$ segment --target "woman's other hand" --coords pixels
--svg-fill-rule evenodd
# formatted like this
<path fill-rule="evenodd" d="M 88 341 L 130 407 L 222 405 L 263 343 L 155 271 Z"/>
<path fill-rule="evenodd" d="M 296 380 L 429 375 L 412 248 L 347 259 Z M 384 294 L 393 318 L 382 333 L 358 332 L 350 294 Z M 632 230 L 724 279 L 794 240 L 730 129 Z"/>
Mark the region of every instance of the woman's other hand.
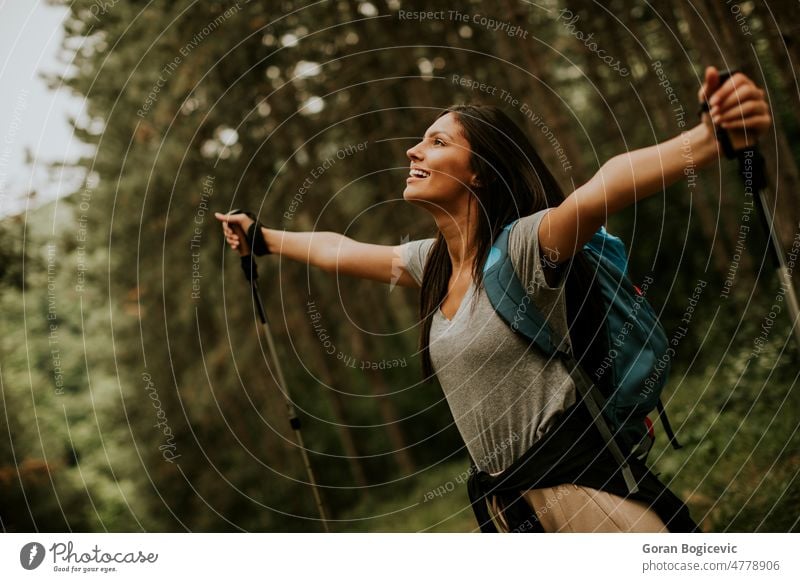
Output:
<path fill-rule="evenodd" d="M 241 243 L 238 229 L 233 228 L 231 225 L 237 225 L 241 228 L 241 232 L 247 233 L 248 228 L 255 221 L 243 213 L 233 214 L 223 214 L 216 211 L 214 215 L 221 222 L 226 241 L 233 250 L 237 250 Z"/>
<path fill-rule="evenodd" d="M 743 73 L 735 73 L 720 85 L 719 80 L 719 71 L 714 67 L 709 66 L 705 72 L 705 81 L 698 93 L 698 97 L 701 102 L 709 95 L 710 112 L 703 114 L 703 119 L 713 131 L 715 125 L 721 127 L 727 131 L 734 149 L 738 150 L 754 145 L 760 137 L 769 130 L 772 120 L 765 92 Z"/>

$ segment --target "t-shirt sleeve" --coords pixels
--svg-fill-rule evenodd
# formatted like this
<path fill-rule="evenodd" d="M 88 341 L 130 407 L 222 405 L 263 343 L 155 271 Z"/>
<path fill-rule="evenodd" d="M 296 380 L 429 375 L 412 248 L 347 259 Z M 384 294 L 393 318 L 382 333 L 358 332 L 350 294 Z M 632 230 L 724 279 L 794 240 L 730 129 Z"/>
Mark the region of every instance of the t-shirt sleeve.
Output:
<path fill-rule="evenodd" d="M 401 245 L 401 255 L 405 270 L 408 272 L 419 286 L 422 282 L 422 277 L 427 259 L 431 249 L 436 239 L 431 238 L 412 241 Z"/>
<path fill-rule="evenodd" d="M 566 263 L 561 263 L 557 271 L 557 281 L 554 287 L 549 285 L 544 274 L 538 235 L 538 230 L 541 220 L 551 208 L 546 208 L 533 214 L 521 218 L 514 224 L 509 235 L 509 254 L 515 266 L 515 272 L 530 294 L 535 294 L 538 290 L 555 291 L 561 291 L 566 280 Z"/>

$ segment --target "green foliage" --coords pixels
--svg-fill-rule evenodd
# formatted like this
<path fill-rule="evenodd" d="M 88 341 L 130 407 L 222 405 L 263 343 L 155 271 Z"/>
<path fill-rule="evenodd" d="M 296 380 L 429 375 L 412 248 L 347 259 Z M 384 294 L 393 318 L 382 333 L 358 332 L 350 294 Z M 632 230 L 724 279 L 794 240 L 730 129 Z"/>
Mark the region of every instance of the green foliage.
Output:
<path fill-rule="evenodd" d="M 799 403 L 795 387 L 797 379 L 796 355 L 787 352 L 790 330 L 787 322 L 777 323 L 761 354 L 753 357 L 752 338 L 756 337 L 762 318 L 746 319 L 729 350 L 721 355 L 717 363 L 703 370 L 680 368 L 672 371 L 669 391 L 665 403 L 680 442 L 685 447 L 678 451 L 672 450 L 663 438 L 650 457 L 662 479 L 689 503 L 693 515 L 706 531 L 798 531 L 798 516 L 791 505 L 797 498 L 797 451 L 800 445 L 797 423 Z M 723 339 L 723 335 L 712 328 L 708 336 Z"/>

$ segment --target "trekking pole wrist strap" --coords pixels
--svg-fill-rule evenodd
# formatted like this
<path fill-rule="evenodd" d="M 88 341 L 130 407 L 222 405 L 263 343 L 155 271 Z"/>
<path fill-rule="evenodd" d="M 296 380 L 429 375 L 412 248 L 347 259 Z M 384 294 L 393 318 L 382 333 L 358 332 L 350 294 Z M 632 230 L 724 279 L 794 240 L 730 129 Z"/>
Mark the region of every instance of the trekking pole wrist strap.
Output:
<path fill-rule="evenodd" d="M 247 228 L 246 237 L 252 251 L 257 256 L 262 256 L 266 254 L 272 254 L 264 237 L 262 229 L 265 228 L 256 215 L 249 211 L 241 209 L 234 209 L 229 214 L 237 214 L 242 213 L 249 217 L 254 222 Z"/>

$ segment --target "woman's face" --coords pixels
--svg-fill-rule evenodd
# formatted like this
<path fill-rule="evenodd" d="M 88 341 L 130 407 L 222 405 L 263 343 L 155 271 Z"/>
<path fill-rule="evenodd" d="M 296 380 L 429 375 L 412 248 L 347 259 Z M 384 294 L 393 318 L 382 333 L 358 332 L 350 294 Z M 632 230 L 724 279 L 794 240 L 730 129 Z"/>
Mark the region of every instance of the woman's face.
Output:
<path fill-rule="evenodd" d="M 461 127 L 456 118 L 455 114 L 451 112 L 439 118 L 427 129 L 422 141 L 406 151 L 411 164 L 403 196 L 405 201 L 423 203 L 427 210 L 435 211 L 429 204 L 442 208 L 452 208 L 454 204 L 459 204 L 467 201 L 474 186 L 475 174 L 470 166 L 470 145 L 461 133 Z M 417 169 L 423 172 L 418 174 Z"/>

